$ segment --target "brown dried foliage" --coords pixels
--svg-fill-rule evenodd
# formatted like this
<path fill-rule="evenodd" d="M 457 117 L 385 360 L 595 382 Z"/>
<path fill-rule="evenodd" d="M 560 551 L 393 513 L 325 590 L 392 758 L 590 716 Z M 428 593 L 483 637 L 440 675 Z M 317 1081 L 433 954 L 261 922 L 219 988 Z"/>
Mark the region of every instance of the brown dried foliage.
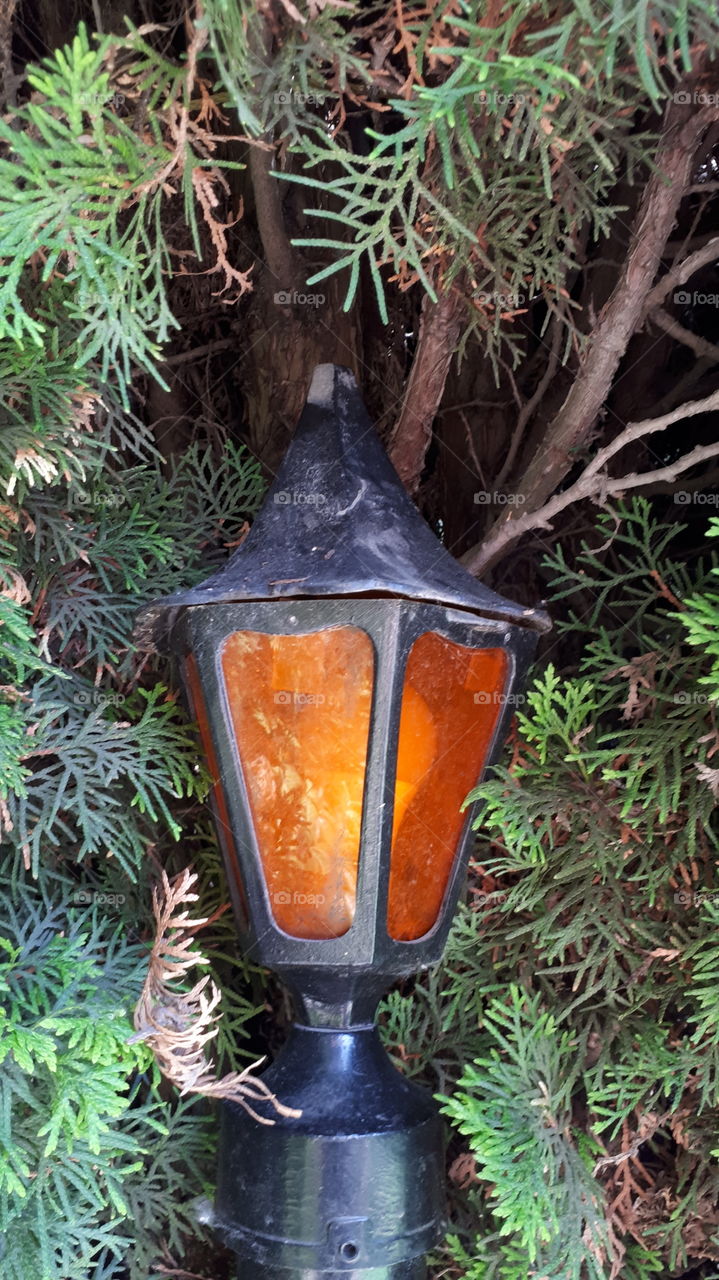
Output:
<path fill-rule="evenodd" d="M 239 1102 L 260 1124 L 274 1124 L 275 1120 L 257 1112 L 250 1103 L 267 1103 L 281 1116 L 296 1117 L 301 1113 L 282 1104 L 253 1072 L 261 1063 L 257 1062 L 240 1072 L 231 1072 L 218 1080 L 212 1060 L 206 1058 L 205 1047 L 217 1036 L 217 1009 L 222 994 L 207 974 L 188 990 L 185 985 L 189 972 L 197 966 L 207 965 L 208 961 L 193 949 L 196 931 L 208 922 L 206 917 L 191 919 L 185 905 L 197 901 L 198 895 L 191 890 L 198 876 L 186 869 L 170 881 L 163 870 L 160 885 L 153 889 L 153 912 L 156 923 L 156 936 L 150 955 L 147 974 L 134 1016 L 138 1039 L 146 1039 L 163 1074 L 184 1094 L 192 1093 Z"/>

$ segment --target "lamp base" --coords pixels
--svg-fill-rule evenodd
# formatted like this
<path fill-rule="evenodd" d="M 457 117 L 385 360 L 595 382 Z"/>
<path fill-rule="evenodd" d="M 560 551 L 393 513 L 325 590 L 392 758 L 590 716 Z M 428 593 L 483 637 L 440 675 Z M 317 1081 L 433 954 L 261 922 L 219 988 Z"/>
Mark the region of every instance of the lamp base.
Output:
<path fill-rule="evenodd" d="M 268 1109 L 273 1125 L 258 1124 L 238 1103 L 223 1102 L 214 1226 L 223 1242 L 238 1254 L 240 1280 L 394 1280 L 425 1280 L 424 1255 L 443 1235 L 443 1148 L 439 1115 L 430 1095 L 402 1077 L 388 1059 L 374 1026 L 339 1030 L 294 1025 L 284 1049 L 262 1079 L 279 1101 L 302 1112 L 298 1117 L 284 1117 Z"/>
<path fill-rule="evenodd" d="M 347 1280 L 347 1270 L 337 1271 L 298 1270 L 279 1269 L 273 1266 L 266 1267 L 240 1261 L 237 1272 L 237 1280 Z M 415 1259 L 387 1267 L 374 1267 L 369 1269 L 353 1270 L 350 1274 L 353 1280 L 427 1280 L 427 1265 L 423 1257 Z"/>

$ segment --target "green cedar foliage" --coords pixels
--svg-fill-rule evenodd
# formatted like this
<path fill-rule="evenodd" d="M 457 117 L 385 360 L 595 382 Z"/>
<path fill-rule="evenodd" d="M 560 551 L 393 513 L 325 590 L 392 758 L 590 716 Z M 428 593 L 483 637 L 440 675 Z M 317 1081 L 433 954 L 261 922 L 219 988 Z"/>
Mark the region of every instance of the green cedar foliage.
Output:
<path fill-rule="evenodd" d="M 190 1204 L 211 1179 L 211 1123 L 202 1105 L 166 1099 L 143 1044 L 129 1036 L 150 935 L 148 875 L 154 857 L 192 863 L 200 873 L 203 915 L 227 900 L 207 810 L 197 742 L 173 697 L 134 654 L 130 629 L 136 601 L 200 578 L 236 538 L 262 494 L 258 468 L 228 441 L 217 452 L 202 440 L 168 467 L 132 409 L 131 374 L 149 374 L 175 321 L 168 303 L 169 220 L 200 253 L 196 176 L 212 181 L 211 150 L 182 68 L 136 33 L 93 41 L 82 28 L 72 43 L 32 71 L 31 96 L 0 124 L 0 202 L 5 240 L 0 275 L 0 558 L 0 813 L 4 918 L 0 956 L 0 1275 L 6 1280 L 145 1280 L 199 1232 Z M 685 568 L 671 546 L 678 529 L 657 525 L 641 501 L 602 519 L 596 543 L 569 566 L 558 551 L 551 562 L 555 600 L 572 610 L 566 637 L 584 650 L 576 672 L 544 669 L 520 710 L 513 762 L 482 789 L 487 827 L 443 968 L 392 994 L 384 1005 L 385 1034 L 404 1069 L 434 1082 L 454 1123 L 452 1252 L 437 1267 L 476 1280 L 589 1280 L 600 1275 L 645 1280 L 701 1259 L 716 1261 L 719 915 L 715 898 L 716 689 L 719 613 L 713 579 Z M 689 64 L 690 44 L 717 45 L 710 2 L 513 4 L 491 29 L 474 3 L 439 19 L 422 4 L 404 6 L 422 84 L 406 97 L 391 87 L 361 149 L 316 111 L 316 99 L 344 86 L 374 102 L 368 56 L 342 9 L 314 4 L 304 25 L 279 17 L 276 58 L 265 58 L 255 4 L 209 0 L 205 10 L 217 65 L 247 132 L 281 126 L 290 142 L 286 172 L 338 222 L 337 238 L 308 240 L 320 273 L 348 269 L 348 304 L 365 263 L 382 302 L 382 264 L 433 291 L 432 258 L 469 280 L 475 322 L 496 345 L 507 308 L 481 299 L 536 291 L 571 324 L 564 288 L 582 232 L 605 233 L 617 166 L 631 178 L 649 153 L 645 102 L 662 105 Z M 229 1066 L 257 1004 L 255 973 L 239 984 L 229 912 L 210 927 L 202 943 L 226 995 L 218 1045 Z M 395 7 L 368 7 L 363 17 L 392 24 Z"/>
<path fill-rule="evenodd" d="M 405 286 L 417 279 L 430 296 L 461 273 L 467 300 L 467 331 L 479 334 L 483 348 L 495 357 L 504 341 L 518 355 L 511 319 L 537 297 L 566 324 L 568 344 L 574 328 L 569 289 L 584 236 L 605 237 L 622 208 L 613 203 L 618 171 L 631 183 L 644 180 L 654 148 L 657 116 L 692 67 L 691 48 L 701 45 L 712 57 L 719 42 L 714 0 L 525 0 L 489 9 L 481 0 L 469 0 L 449 8 L 411 0 L 395 5 L 309 5 L 298 22 L 287 5 L 274 16 L 272 57 L 265 55 L 259 10 L 250 0 L 206 0 L 205 7 L 222 80 L 247 131 L 277 130 L 291 143 L 280 174 L 306 191 L 307 217 L 322 220 L 322 231 L 295 239 L 315 266 L 306 283 L 311 286 L 340 271 L 346 284 L 345 308 L 350 308 L 364 269 L 373 282 L 381 316 L 387 322 L 385 283 L 390 274 Z M 350 128 L 345 109 L 350 102 L 362 139 Z"/>
<path fill-rule="evenodd" d="M 703 1259 L 719 1263 L 719 884 L 717 880 L 717 666 L 719 610 L 711 566 L 686 566 L 680 547 L 682 526 L 657 523 L 644 499 L 600 516 L 596 535 L 569 564 L 559 549 L 548 560 L 553 597 L 569 614 L 558 630 L 578 643 L 576 669 L 559 673 L 549 661 L 519 703 L 509 761 L 478 789 L 485 806 L 468 899 L 455 926 L 442 969 L 385 1001 L 383 1029 L 404 1070 L 433 1082 L 466 1147 L 453 1140 L 454 1228 L 448 1272 L 478 1280 L 574 1280 L 680 1274 Z"/>
<path fill-rule="evenodd" d="M 169 255 L 163 210 L 173 202 L 174 244 L 184 209 L 186 242 L 198 239 L 190 174 L 207 165 L 202 130 L 185 93 L 186 71 L 157 53 L 138 33 L 92 41 L 82 27 L 74 41 L 29 74 L 31 98 L 0 123 L 0 202 L 4 255 L 0 270 L 0 800 L 0 1275 L 5 1280 L 147 1280 L 159 1262 L 182 1256 L 188 1237 L 202 1237 L 192 1201 L 212 1188 L 214 1120 L 206 1105 L 176 1097 L 162 1085 L 146 1044 L 133 1038 L 132 1012 L 142 986 L 152 928 L 148 887 L 153 860 L 196 863 L 203 870 L 203 910 L 208 916 L 228 900 L 205 803 L 207 783 L 194 730 L 133 645 L 131 625 L 139 601 L 199 579 L 221 561 L 262 498 L 258 464 L 228 440 L 218 449 L 200 438 L 176 461 L 164 462 L 131 406 L 130 368 L 149 375 L 172 320 L 166 296 Z M 215 976 L 233 966 L 217 1047 L 226 1064 L 244 1065 L 242 1036 L 257 1003 L 238 973 L 229 914 L 203 937 Z M 189 123 L 181 154 L 173 138 L 172 123 L 186 109 Z"/>
<path fill-rule="evenodd" d="M 161 343 L 177 324 L 167 304 L 166 277 L 170 268 L 170 250 L 162 226 L 163 205 L 174 192 L 170 179 L 176 181 L 197 253 L 200 249 L 193 190 L 193 171 L 214 166 L 201 128 L 174 129 L 178 102 L 184 107 L 186 71 L 163 58 L 136 33 L 121 42 L 111 36 L 92 41 L 82 24 L 72 43 L 29 72 L 30 101 L 0 123 L 0 139 L 8 149 L 0 159 L 0 214 L 3 224 L 3 263 L 0 267 L 0 334 L 41 349 L 57 334 L 56 323 L 69 322 L 75 331 L 74 371 L 94 364 L 94 378 L 112 378 L 124 393 L 129 382 L 131 362 L 152 369 Z M 36 273 L 44 297 L 41 304 L 26 268 L 32 257 L 42 252 L 42 269 Z M 142 118 L 121 114 L 126 101 L 138 107 Z M 168 152 L 167 129 L 177 146 Z"/>

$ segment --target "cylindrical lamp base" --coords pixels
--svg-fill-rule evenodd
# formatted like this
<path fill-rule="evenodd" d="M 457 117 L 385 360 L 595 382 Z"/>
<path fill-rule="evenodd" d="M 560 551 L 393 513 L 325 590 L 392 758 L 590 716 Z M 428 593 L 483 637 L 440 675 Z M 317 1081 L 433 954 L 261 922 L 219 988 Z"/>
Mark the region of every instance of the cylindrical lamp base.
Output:
<path fill-rule="evenodd" d="M 279 1269 L 273 1266 L 257 1266 L 253 1263 L 239 1262 L 236 1280 L 348 1280 L 348 1272 L 344 1270 L 324 1271 Z M 353 1270 L 349 1273 L 351 1280 L 427 1280 L 427 1266 L 424 1256 L 387 1267 L 374 1267 L 369 1269 Z"/>
<path fill-rule="evenodd" d="M 425 1280 L 424 1254 L 441 1239 L 443 1228 L 443 1149 L 440 1119 L 431 1096 L 401 1076 L 390 1062 L 373 1027 L 337 1031 L 295 1026 L 283 1051 L 263 1079 L 279 1101 L 302 1112 L 298 1117 L 284 1117 L 267 1109 L 275 1124 L 261 1125 L 236 1103 L 223 1103 L 217 1192 L 214 1225 L 222 1241 L 238 1255 L 240 1280 Z"/>

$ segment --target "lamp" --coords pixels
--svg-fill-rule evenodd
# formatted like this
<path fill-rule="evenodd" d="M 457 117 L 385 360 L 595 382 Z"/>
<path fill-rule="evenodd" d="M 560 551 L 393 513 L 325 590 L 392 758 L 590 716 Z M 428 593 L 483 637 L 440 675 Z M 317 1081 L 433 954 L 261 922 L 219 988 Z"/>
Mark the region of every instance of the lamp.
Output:
<path fill-rule="evenodd" d="M 315 371 L 306 406 L 282 466 L 248 537 L 224 568 L 200 585 L 145 607 L 138 632 L 159 649 L 176 653 L 214 783 L 212 802 L 243 946 L 250 957 L 278 973 L 292 992 L 297 1017 L 286 1044 L 262 1078 L 279 1100 L 302 1113 L 263 1127 L 234 1102 L 223 1104 L 215 1225 L 220 1236 L 238 1254 L 240 1280 L 329 1280 L 350 1275 L 369 1280 L 422 1280 L 425 1254 L 442 1235 L 443 1161 L 440 1121 L 431 1096 L 398 1074 L 381 1047 L 372 1019 L 378 1000 L 391 982 L 440 960 L 466 867 L 474 811 L 461 812 L 467 794 L 497 756 L 539 632 L 549 626 L 544 613 L 515 605 L 474 580 L 441 546 L 406 495 L 371 425 L 349 370 L 322 364 Z"/>

